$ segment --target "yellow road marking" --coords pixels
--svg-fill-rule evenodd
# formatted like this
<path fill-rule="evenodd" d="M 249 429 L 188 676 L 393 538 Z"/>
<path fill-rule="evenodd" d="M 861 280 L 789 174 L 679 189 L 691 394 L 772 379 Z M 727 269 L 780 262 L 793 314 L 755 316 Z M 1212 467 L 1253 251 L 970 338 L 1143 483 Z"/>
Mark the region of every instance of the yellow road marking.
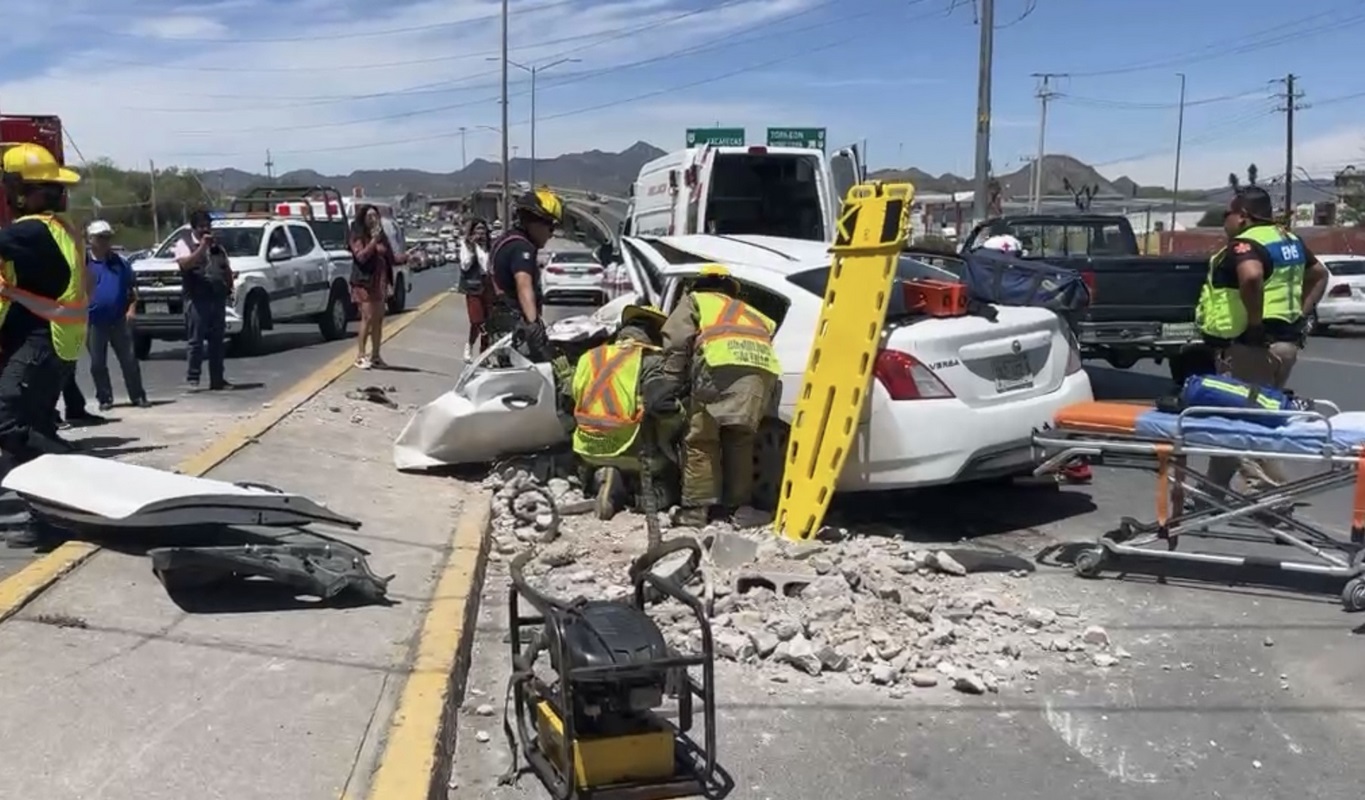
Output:
<path fill-rule="evenodd" d="M 456 693 L 452 690 L 463 678 L 455 673 L 467 666 L 478 610 L 478 594 L 481 590 L 487 532 L 491 522 L 491 506 L 482 494 L 470 500 L 456 527 L 452 549 L 438 581 L 425 617 L 413 656 L 413 664 L 388 727 L 383 750 L 367 795 L 370 800 L 423 800 L 445 794 L 446 775 L 453 755 L 454 736 L 449 731 L 454 722 Z"/>
<path fill-rule="evenodd" d="M 178 472 L 197 477 L 203 476 L 257 439 L 322 390 L 345 374 L 353 366 L 354 354 L 349 349 L 309 375 L 271 402 L 271 407 L 256 414 L 177 466 Z M 7 619 L 62 577 L 77 567 L 101 548 L 90 543 L 71 541 L 36 559 L 14 574 L 0 581 L 0 621 Z M 387 342 L 451 296 L 443 291 L 415 309 L 387 323 L 382 338 Z"/>

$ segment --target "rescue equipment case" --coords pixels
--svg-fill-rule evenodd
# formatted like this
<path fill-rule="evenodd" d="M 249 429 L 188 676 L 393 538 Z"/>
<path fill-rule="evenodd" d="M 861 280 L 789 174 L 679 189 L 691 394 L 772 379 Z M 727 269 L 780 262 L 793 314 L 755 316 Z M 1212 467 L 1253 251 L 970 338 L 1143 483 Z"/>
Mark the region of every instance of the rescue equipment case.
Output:
<path fill-rule="evenodd" d="M 1080 311 L 1088 306 L 1091 298 L 1090 291 L 1079 272 L 1045 262 L 1021 258 L 996 251 L 978 250 L 963 254 L 963 281 L 971 298 L 988 303 L 1010 306 L 1029 306 L 1043 308 L 1064 314 Z"/>

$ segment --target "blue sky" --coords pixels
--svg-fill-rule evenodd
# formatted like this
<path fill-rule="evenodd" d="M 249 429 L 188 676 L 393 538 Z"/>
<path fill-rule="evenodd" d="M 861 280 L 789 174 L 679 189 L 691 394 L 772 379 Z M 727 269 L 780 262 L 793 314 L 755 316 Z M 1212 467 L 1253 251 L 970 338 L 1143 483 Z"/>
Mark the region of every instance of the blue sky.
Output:
<path fill-rule="evenodd" d="M 261 172 L 269 148 L 277 170 L 308 167 L 327 172 L 390 167 L 454 170 L 466 159 L 497 157 L 500 110 L 497 102 L 497 0 L 211 0 L 190 5 L 181 0 L 56 0 L 5 10 L 6 28 L 30 31 L 30 47 L 9 45 L 0 58 L 0 112 L 60 113 L 84 157 L 108 156 L 123 164 L 234 166 Z M 617 150 L 641 139 L 665 148 L 681 147 L 686 127 L 715 125 L 746 127 L 752 142 L 769 126 L 824 126 L 833 145 L 866 139 L 871 165 L 971 172 L 978 32 L 972 0 L 512 0 L 512 58 L 527 66 L 572 59 L 545 69 L 539 78 L 537 150 L 542 157 L 587 149 Z M 1182 186 L 1208 187 L 1255 161 L 1267 178 L 1283 171 L 1284 114 L 1274 113 L 1275 79 L 1294 71 L 1304 94 L 1297 130 L 1296 163 L 1316 177 L 1365 158 L 1365 119 L 1355 94 L 1365 101 L 1364 57 L 1355 46 L 1365 28 L 1365 3 L 1317 0 L 1306 13 L 1268 0 L 1242 0 L 1233 14 L 1224 0 L 997 0 L 993 158 L 998 172 L 1016 169 L 1037 150 L 1036 72 L 1069 73 L 1053 84 L 1061 94 L 1050 106 L 1047 150 L 1098 163 L 1110 178 L 1126 173 L 1145 183 L 1170 183 L 1180 71 L 1188 75 Z M 530 154 L 528 76 L 513 68 L 510 131 L 518 156 Z"/>

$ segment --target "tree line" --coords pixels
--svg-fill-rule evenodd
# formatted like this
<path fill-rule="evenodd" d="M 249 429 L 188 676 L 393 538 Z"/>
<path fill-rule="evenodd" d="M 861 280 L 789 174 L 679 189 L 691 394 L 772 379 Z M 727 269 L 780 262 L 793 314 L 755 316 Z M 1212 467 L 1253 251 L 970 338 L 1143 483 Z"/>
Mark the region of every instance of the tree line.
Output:
<path fill-rule="evenodd" d="M 119 168 L 109 161 L 102 159 L 76 167 L 83 179 L 70 193 L 68 208 L 71 221 L 82 228 L 91 221 L 102 218 L 115 228 L 116 242 L 130 249 L 154 246 L 157 234 L 163 238 L 187 221 L 189 213 L 197 209 L 222 207 L 224 200 L 222 195 L 204 183 L 196 171 L 175 167 L 157 169 L 154 176 L 150 171 L 132 171 Z"/>

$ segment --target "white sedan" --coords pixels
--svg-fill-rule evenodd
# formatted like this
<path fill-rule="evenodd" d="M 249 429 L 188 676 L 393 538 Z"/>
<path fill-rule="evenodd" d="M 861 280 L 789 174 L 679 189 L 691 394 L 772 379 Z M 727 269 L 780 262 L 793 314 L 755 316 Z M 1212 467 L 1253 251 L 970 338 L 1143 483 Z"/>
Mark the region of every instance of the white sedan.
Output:
<path fill-rule="evenodd" d="M 1315 312 L 1312 322 L 1314 332 L 1323 333 L 1330 325 L 1349 324 L 1365 324 L 1365 256 L 1355 255 L 1327 255 L 1319 254 L 1318 259 L 1328 270 L 1330 274 L 1327 289 Z"/>
<path fill-rule="evenodd" d="M 906 313 L 899 292 L 889 306 L 884 342 L 875 362 L 873 388 L 837 489 L 852 492 L 920 487 L 1030 473 L 1034 464 L 1030 435 L 1065 405 L 1094 399 L 1069 328 L 1050 310 L 997 306 L 995 321 L 981 317 L 931 318 Z M 787 436 L 817 324 L 830 267 L 826 244 L 770 237 L 693 235 L 678 237 L 628 237 L 622 240 L 621 258 L 628 269 L 636 298 L 670 310 L 704 263 L 723 263 L 742 286 L 745 299 L 779 324 L 773 343 L 783 367 L 779 400 L 761 432 L 756 460 L 760 504 L 774 505 L 785 457 Z M 450 441 L 460 440 L 460 447 L 441 447 L 432 425 L 415 418 L 410 430 L 425 429 L 427 445 L 401 436 L 394 452 L 399 468 L 491 460 L 516 450 L 501 449 L 513 441 L 520 451 L 553 446 L 557 441 L 527 441 L 519 432 L 537 431 L 562 438 L 562 427 L 551 424 L 554 414 L 548 366 L 524 364 L 509 370 L 478 368 L 468 370 L 448 399 Z M 898 278 L 958 279 L 952 272 L 902 257 Z M 505 432 L 477 437 L 489 446 L 473 446 L 459 428 Z M 619 309 L 627 297 L 610 303 Z"/>
<path fill-rule="evenodd" d="M 604 268 L 590 252 L 576 250 L 553 250 L 542 253 L 545 261 L 542 276 L 542 283 L 545 304 L 559 303 L 575 305 L 600 305 L 608 301 L 608 291 L 604 284 Z"/>

